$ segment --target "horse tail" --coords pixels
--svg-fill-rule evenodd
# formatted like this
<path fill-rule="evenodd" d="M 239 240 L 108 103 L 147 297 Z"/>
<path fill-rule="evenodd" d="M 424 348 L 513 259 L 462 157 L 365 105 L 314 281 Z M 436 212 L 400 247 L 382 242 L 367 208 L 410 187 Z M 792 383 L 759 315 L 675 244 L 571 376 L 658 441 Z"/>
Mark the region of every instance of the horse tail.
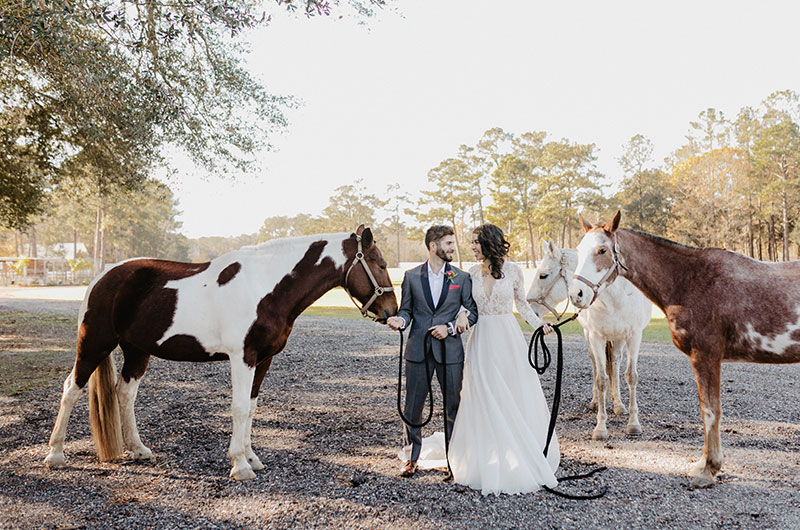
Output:
<path fill-rule="evenodd" d="M 607 341 L 605 345 L 606 367 L 606 372 L 609 378 L 612 378 L 616 369 L 614 352 L 615 348 L 613 341 Z"/>
<path fill-rule="evenodd" d="M 109 354 L 103 360 L 91 376 L 89 380 L 89 405 L 90 425 L 98 456 L 101 461 L 110 461 L 122 454 L 124 450 L 119 407 L 115 391 L 116 379 L 116 371 L 113 356 Z"/>

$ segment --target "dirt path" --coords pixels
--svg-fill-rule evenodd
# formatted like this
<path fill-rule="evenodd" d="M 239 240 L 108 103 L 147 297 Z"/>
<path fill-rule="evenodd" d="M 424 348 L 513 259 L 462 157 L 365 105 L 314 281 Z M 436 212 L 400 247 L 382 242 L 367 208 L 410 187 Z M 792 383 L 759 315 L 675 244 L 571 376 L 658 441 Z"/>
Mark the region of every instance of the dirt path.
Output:
<path fill-rule="evenodd" d="M 153 360 L 139 392 L 137 414 L 141 436 L 157 457 L 154 463 L 97 462 L 88 429 L 86 398 L 78 403 L 67 433 L 68 468 L 49 472 L 42 463 L 60 399 L 60 384 L 0 400 L 0 528 L 325 528 L 490 528 L 613 528 L 800 528 L 800 366 L 726 365 L 723 370 L 723 443 L 725 459 L 719 485 L 707 490 L 689 490 L 686 473 L 691 462 L 700 455 L 704 438 L 689 361 L 671 345 L 643 344 L 640 360 L 640 411 L 644 435 L 634 438 L 624 436 L 626 417 L 610 416 L 608 442 L 590 441 L 595 415 L 586 409 L 591 394 L 590 365 L 583 339 L 567 339 L 562 411 L 556 428 L 561 442 L 563 475 L 605 464 L 608 470 L 585 484 L 588 489 L 606 485 L 609 494 L 596 501 L 570 501 L 548 494 L 490 496 L 442 482 L 440 471 L 422 472 L 412 480 L 398 478 L 401 429 L 395 410 L 397 334 L 370 322 L 301 316 L 286 347 L 267 374 L 253 428 L 253 444 L 267 468 L 253 481 L 241 484 L 229 481 L 229 371 L 226 363 L 189 364 Z M 545 394 L 551 396 L 554 377 L 552 370 L 542 378 Z M 78 311 L 65 305 L 56 309 Z"/>

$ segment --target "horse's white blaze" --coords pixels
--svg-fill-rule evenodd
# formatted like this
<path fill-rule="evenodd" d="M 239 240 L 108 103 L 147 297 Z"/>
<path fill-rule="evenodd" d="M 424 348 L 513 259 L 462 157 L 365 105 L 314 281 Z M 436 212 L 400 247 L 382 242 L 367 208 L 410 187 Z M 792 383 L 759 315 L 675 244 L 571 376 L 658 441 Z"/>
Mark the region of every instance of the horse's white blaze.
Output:
<path fill-rule="evenodd" d="M 342 243 L 350 234 L 325 234 L 298 238 L 273 240 L 256 246 L 244 247 L 238 251 L 226 254 L 217 260 L 213 260 L 206 270 L 196 275 L 168 282 L 164 287 L 177 290 L 177 302 L 172 324 L 157 342 L 159 346 L 172 336 L 185 334 L 195 337 L 207 352 L 232 354 L 231 345 L 240 345 L 257 316 L 258 302 L 265 296 L 272 292 L 278 283 L 300 262 L 312 243 L 323 240 L 327 242 L 318 263 L 328 257 L 339 267 L 343 266 L 347 259 L 342 249 Z M 231 264 L 239 262 L 242 268 L 231 281 L 220 286 L 217 282 L 220 273 Z"/>
<path fill-rule="evenodd" d="M 796 321 L 792 323 L 787 323 L 787 327 L 783 333 L 771 337 L 761 334 L 756 331 L 751 323 L 746 324 L 744 339 L 752 345 L 756 349 L 760 349 L 778 355 L 782 355 L 790 347 L 798 345 L 798 341 L 791 337 L 800 331 L 800 321 Z M 795 315 L 800 315 L 800 306 L 795 309 Z"/>

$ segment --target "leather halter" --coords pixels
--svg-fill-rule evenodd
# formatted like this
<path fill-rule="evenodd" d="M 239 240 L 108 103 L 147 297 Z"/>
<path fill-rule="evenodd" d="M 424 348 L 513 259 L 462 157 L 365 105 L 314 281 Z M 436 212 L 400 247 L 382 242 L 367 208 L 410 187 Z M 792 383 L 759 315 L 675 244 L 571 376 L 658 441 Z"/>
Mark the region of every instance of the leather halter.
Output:
<path fill-rule="evenodd" d="M 569 288 L 569 280 L 567 277 L 566 269 L 567 261 L 567 255 L 562 252 L 560 260 L 560 268 L 557 279 L 549 286 L 549 288 L 532 301 L 545 307 L 553 314 L 556 319 L 556 322 L 559 322 L 566 312 L 569 304 L 565 305 L 564 310 L 561 314 L 558 314 L 557 310 L 546 302 L 546 298 L 558 282 L 559 278 L 563 279 L 568 290 Z"/>
<path fill-rule="evenodd" d="M 618 276 L 621 269 L 627 270 L 627 267 L 623 264 L 619 258 L 618 250 L 618 246 L 615 238 L 612 247 L 612 265 L 597 283 L 592 282 L 584 277 L 577 274 L 572 275 L 574 280 L 578 280 L 586 284 L 593 291 L 593 296 L 588 305 L 591 305 L 597 297 L 599 289 L 606 284 L 613 273 L 616 272 Z"/>
<path fill-rule="evenodd" d="M 345 276 L 343 288 L 361 313 L 363 317 L 377 320 L 377 316 L 373 317 L 368 315 L 369 308 L 376 299 L 383 294 L 394 290 L 391 284 L 387 287 L 379 285 L 368 265 L 364 256 L 361 235 L 356 235 L 357 245 L 358 243 L 357 251 L 349 268 Z M 374 290 L 371 298 L 359 308 L 359 302 L 353 297 L 348 286 L 348 277 L 359 261 L 362 265 L 373 286 Z"/>

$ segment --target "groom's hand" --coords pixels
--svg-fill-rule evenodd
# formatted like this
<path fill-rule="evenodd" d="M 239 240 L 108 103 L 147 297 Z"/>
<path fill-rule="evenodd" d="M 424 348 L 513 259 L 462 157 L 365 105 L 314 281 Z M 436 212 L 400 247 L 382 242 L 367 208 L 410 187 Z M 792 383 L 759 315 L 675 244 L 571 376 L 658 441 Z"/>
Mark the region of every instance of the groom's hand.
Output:
<path fill-rule="evenodd" d="M 428 329 L 431 331 L 431 335 L 435 338 L 439 340 L 446 338 L 448 334 L 447 326 L 443 324 L 441 325 L 434 326 Z"/>
<path fill-rule="evenodd" d="M 455 326 L 457 334 L 461 334 L 469 330 L 469 322 L 467 316 L 467 311 L 463 311 L 458 314 L 456 321 L 456 326 Z"/>
<path fill-rule="evenodd" d="M 404 324 L 404 320 L 400 317 L 396 316 L 393 316 L 388 318 L 386 322 L 389 327 L 393 330 L 397 330 L 401 328 Z"/>

